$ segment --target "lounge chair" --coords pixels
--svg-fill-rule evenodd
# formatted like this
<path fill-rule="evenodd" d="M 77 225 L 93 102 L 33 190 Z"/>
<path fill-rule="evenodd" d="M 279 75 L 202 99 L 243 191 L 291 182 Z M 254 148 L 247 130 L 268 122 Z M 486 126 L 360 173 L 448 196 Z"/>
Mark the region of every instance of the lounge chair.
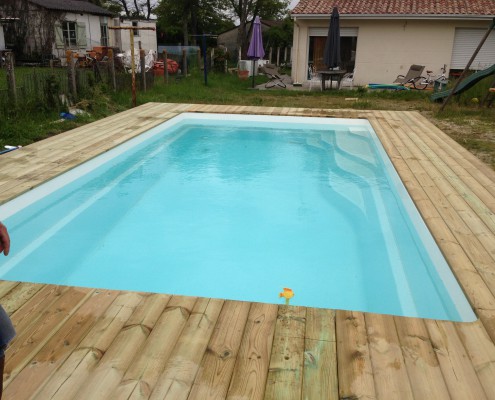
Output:
<path fill-rule="evenodd" d="M 409 69 L 409 70 L 405 76 L 403 75 L 398 75 L 394 82 L 392 83 L 397 84 L 404 85 L 411 84 L 414 86 L 415 82 L 420 78 L 425 66 L 417 65 L 413 64 Z"/>
<path fill-rule="evenodd" d="M 283 80 L 283 76 L 279 73 L 278 69 L 275 65 L 271 64 L 266 64 L 263 66 L 259 66 L 259 71 L 266 75 L 269 79 L 265 86 L 267 88 L 271 88 L 277 86 L 278 86 L 282 88 L 286 88 L 286 85 Z"/>

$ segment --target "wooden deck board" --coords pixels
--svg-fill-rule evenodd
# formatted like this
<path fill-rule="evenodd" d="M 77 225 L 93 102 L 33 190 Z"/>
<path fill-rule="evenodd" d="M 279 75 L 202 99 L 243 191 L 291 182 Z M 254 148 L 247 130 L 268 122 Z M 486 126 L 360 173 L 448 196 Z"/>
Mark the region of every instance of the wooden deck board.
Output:
<path fill-rule="evenodd" d="M 410 195 L 480 319 L 473 323 L 455 323 L 340 310 L 336 311 L 144 293 L 125 292 L 0 281 L 0 302 L 11 316 L 19 334 L 7 350 L 4 399 L 231 399 L 460 399 L 495 399 L 495 177 L 495 172 L 451 139 L 417 112 L 391 111 L 306 109 L 302 108 L 150 103 L 0 156 L 0 204 L 125 141 L 183 112 L 201 112 L 349 118 L 366 118 L 371 123 Z"/>

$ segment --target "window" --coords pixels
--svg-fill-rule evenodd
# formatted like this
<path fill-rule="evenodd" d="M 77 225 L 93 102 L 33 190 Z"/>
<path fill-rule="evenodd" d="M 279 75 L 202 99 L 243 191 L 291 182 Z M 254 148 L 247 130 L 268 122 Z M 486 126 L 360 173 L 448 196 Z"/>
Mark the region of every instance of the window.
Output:
<path fill-rule="evenodd" d="M 139 30 L 137 29 L 133 29 L 134 36 L 139 36 Z M 132 21 L 132 26 L 136 28 L 138 27 L 138 21 Z"/>
<path fill-rule="evenodd" d="M 76 22 L 66 21 L 62 23 L 62 28 L 63 38 L 64 42 L 67 47 L 77 47 L 77 26 Z"/>
<path fill-rule="evenodd" d="M 108 46 L 108 28 L 107 24 L 102 24 L 100 25 L 101 35 L 101 45 L 104 46 Z"/>
<path fill-rule="evenodd" d="M 84 23 L 80 22 L 68 21 L 60 22 L 55 23 L 55 40 L 56 48 L 62 49 L 63 48 L 68 49 L 72 49 L 85 48 L 87 45 L 86 32 L 86 28 Z"/>
<path fill-rule="evenodd" d="M 355 57 L 357 45 L 357 36 L 345 36 L 341 35 L 340 41 L 341 55 L 341 68 L 349 72 L 354 71 L 355 61 Z M 325 47 L 326 37 L 318 36 L 310 36 L 309 41 L 308 63 L 315 65 L 316 69 L 326 69 L 323 60 L 324 49 Z"/>

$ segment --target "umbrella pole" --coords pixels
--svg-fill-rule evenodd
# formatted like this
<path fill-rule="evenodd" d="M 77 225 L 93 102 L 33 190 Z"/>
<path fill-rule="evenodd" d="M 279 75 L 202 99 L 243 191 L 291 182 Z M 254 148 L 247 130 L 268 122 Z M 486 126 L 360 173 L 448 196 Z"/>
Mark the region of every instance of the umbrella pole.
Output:
<path fill-rule="evenodd" d="M 256 87 L 255 86 L 255 61 L 253 58 L 252 63 L 252 88 Z"/>
<path fill-rule="evenodd" d="M 207 63 L 206 44 L 206 36 L 204 33 L 202 36 L 203 60 L 204 68 L 204 83 L 206 87 L 208 83 L 207 80 Z"/>

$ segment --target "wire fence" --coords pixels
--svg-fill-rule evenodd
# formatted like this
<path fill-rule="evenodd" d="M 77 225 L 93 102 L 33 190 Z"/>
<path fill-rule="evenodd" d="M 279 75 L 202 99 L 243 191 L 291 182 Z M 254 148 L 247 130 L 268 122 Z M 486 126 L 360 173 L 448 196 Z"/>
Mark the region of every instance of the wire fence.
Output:
<path fill-rule="evenodd" d="M 99 87 L 103 92 L 117 91 L 118 92 L 131 90 L 132 82 L 132 74 L 119 63 L 99 62 L 95 60 L 91 65 L 83 67 L 79 66 L 75 67 L 73 72 L 75 77 L 75 89 L 71 84 L 70 67 L 44 67 L 40 66 L 28 67 L 17 67 L 5 65 L 0 70 L 0 117 L 7 114 L 11 109 L 36 110 L 60 110 L 92 95 L 95 87 Z M 153 69 L 149 69 L 144 74 L 136 73 L 136 89 L 142 91 L 152 88 L 155 82 L 155 74 Z"/>

